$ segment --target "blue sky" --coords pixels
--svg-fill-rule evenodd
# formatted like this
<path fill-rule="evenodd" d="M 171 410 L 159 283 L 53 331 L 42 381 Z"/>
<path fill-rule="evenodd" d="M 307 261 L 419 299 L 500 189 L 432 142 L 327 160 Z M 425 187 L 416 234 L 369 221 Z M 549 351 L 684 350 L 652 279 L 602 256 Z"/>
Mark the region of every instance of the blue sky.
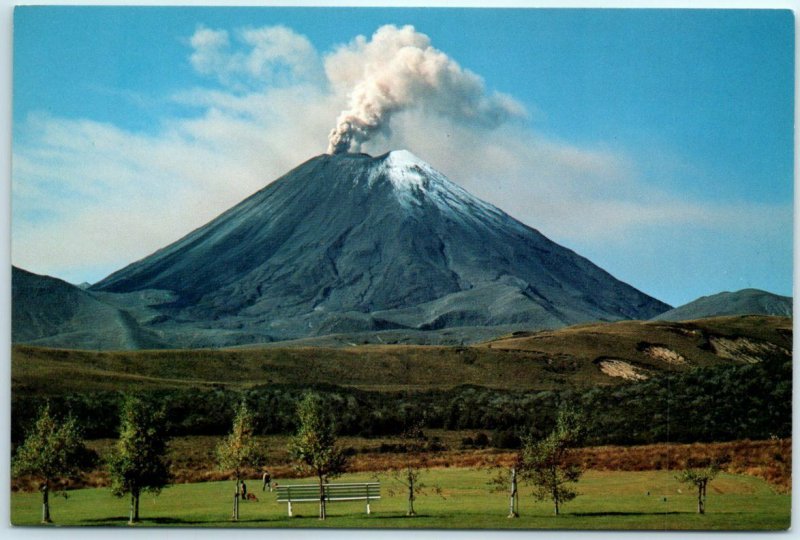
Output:
<path fill-rule="evenodd" d="M 793 18 L 789 11 L 763 10 L 338 9 L 33 7 L 16 9 L 14 24 L 12 262 L 36 272 L 51 274 L 73 282 L 94 281 L 174 240 L 307 158 L 324 151 L 326 135 L 347 102 L 347 89 L 335 88 L 323 69 L 333 64 L 338 48 L 363 35 L 368 48 L 373 33 L 384 24 L 411 25 L 437 49 L 482 79 L 487 97 L 502 92 L 526 113 L 483 132 L 451 118 L 432 118 L 412 109 L 392 119 L 391 134 L 371 142 L 366 150 L 378 153 L 402 144 L 467 188 L 645 292 L 674 305 L 724 290 L 755 287 L 790 296 L 792 289 L 793 110 Z M 278 26 L 286 28 L 295 54 L 273 70 L 255 75 L 233 65 L 250 53 L 242 32 Z M 192 59 L 199 30 L 226 32 L 228 47 L 204 73 Z"/>

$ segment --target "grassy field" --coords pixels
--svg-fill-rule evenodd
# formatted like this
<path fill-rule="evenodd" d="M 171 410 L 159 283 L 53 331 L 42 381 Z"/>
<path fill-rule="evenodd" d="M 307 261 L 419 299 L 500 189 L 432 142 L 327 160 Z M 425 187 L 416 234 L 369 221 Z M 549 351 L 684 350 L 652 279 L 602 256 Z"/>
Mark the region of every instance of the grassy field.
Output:
<path fill-rule="evenodd" d="M 314 503 L 295 505 L 295 517 L 288 518 L 285 504 L 277 504 L 274 494 L 260 492 L 257 479 L 249 482 L 250 489 L 261 500 L 241 503 L 241 519 L 235 525 L 229 520 L 233 487 L 231 481 L 175 485 L 164 490 L 160 496 L 142 495 L 140 526 L 181 526 L 192 527 L 239 526 L 243 527 L 430 528 L 627 529 L 780 530 L 790 527 L 790 496 L 778 494 L 763 480 L 745 476 L 723 474 L 709 485 L 706 515 L 695 514 L 695 493 L 688 486 L 678 483 L 669 471 L 620 472 L 588 471 L 577 486 L 581 496 L 564 506 L 562 516 L 553 516 L 551 503 L 534 501 L 528 487 L 521 487 L 520 519 L 507 519 L 508 501 L 505 492 L 492 491 L 491 481 L 497 472 L 481 469 L 447 468 L 424 472 L 423 481 L 429 485 L 437 484 L 443 489 L 443 497 L 432 493 L 419 497 L 415 505 L 419 515 L 412 518 L 405 517 L 406 502 L 400 485 L 387 474 L 377 475 L 382 484 L 382 499 L 372 504 L 373 515 L 367 516 L 361 502 L 333 503 L 329 505 L 329 520 L 318 521 Z M 75 526 L 125 526 L 127 518 L 128 500 L 114 498 L 106 488 L 72 490 L 68 499 L 53 497 L 52 516 L 56 524 Z M 40 515 L 40 495 L 36 493 L 14 493 L 11 498 L 11 520 L 14 525 L 37 525 Z M 343 475 L 337 482 L 375 480 L 373 473 Z M 289 480 L 293 484 L 311 480 Z"/>
<path fill-rule="evenodd" d="M 55 396 L 66 391 L 83 391 L 174 388 L 209 388 L 222 385 L 235 389 L 267 384 L 341 384 L 362 389 L 386 391 L 440 389 L 469 384 L 506 389 L 546 390 L 622 383 L 625 379 L 606 374 L 598 363 L 604 359 L 626 362 L 647 377 L 665 371 L 683 371 L 696 367 L 748 362 L 755 349 L 760 354 L 782 354 L 790 358 L 792 322 L 789 318 L 748 316 L 719 318 L 677 323 L 629 321 L 581 325 L 554 331 L 516 334 L 507 338 L 472 347 L 393 345 L 368 345 L 342 348 L 304 347 L 287 348 L 171 350 L 100 352 L 41 348 L 19 345 L 12 347 L 12 385 L 15 391 Z M 654 351 L 677 355 L 673 358 Z"/>

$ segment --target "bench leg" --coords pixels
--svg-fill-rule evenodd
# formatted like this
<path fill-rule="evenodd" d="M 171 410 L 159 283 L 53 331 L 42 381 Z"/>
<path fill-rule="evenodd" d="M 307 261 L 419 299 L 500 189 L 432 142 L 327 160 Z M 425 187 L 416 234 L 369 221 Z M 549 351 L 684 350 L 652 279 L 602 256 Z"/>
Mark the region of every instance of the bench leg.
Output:
<path fill-rule="evenodd" d="M 292 511 L 292 504 L 290 500 L 287 504 L 288 504 L 288 517 L 292 517 L 293 516 Z"/>

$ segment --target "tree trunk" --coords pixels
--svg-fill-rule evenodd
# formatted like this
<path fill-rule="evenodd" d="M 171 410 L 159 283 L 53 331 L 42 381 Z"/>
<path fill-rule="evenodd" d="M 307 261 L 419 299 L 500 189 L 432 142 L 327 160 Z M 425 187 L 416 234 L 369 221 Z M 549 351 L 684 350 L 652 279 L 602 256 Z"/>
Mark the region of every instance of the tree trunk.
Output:
<path fill-rule="evenodd" d="M 517 472 L 515 467 L 512 467 L 511 472 L 511 481 L 510 504 L 510 508 L 508 518 L 515 518 L 519 517 L 517 499 L 518 501 L 517 480 Z"/>
<path fill-rule="evenodd" d="M 552 493 L 553 500 L 554 504 L 554 509 L 555 515 L 559 515 L 559 501 L 558 494 L 556 489 L 554 489 Z"/>
<path fill-rule="evenodd" d="M 239 479 L 237 476 L 235 484 L 235 492 L 233 500 L 233 504 L 232 521 L 238 521 L 239 517 L 239 498 L 240 488 Z"/>
<path fill-rule="evenodd" d="M 702 483 L 698 485 L 698 512 L 699 514 L 703 514 L 705 513 L 704 502 L 704 496 L 703 498 L 704 490 L 704 486 Z"/>
<path fill-rule="evenodd" d="M 139 521 L 139 492 L 135 490 L 131 490 L 131 495 L 129 513 L 129 520 L 128 524 L 131 525 Z"/>
<path fill-rule="evenodd" d="M 409 467 L 407 476 L 408 484 L 408 505 L 407 516 L 415 516 L 416 514 L 413 504 L 414 500 L 414 478 L 410 468 Z"/>
<path fill-rule="evenodd" d="M 558 475 L 557 468 L 554 461 L 550 466 L 550 476 L 549 480 L 553 483 L 551 485 L 552 491 L 551 491 L 554 504 L 555 515 L 559 516 L 559 504 L 558 481 Z"/>
<path fill-rule="evenodd" d="M 326 519 L 326 505 L 324 487 L 324 481 L 323 476 L 319 476 L 320 498 L 320 510 L 319 519 L 322 520 Z"/>
<path fill-rule="evenodd" d="M 49 486 L 46 482 L 42 484 L 41 488 L 43 498 L 42 501 L 42 523 L 51 523 L 50 511 L 49 502 Z"/>

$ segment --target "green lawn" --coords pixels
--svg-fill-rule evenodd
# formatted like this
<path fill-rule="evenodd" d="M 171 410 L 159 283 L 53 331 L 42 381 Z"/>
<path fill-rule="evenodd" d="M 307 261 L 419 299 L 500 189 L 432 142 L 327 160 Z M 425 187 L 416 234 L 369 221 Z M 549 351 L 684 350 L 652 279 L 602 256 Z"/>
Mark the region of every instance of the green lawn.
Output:
<path fill-rule="evenodd" d="M 361 502 L 330 503 L 328 521 L 317 520 L 315 504 L 294 505 L 295 517 L 288 518 L 285 504 L 275 503 L 275 494 L 261 492 L 257 479 L 247 483 L 260 500 L 241 503 L 239 526 L 255 527 L 420 528 L 641 529 L 725 529 L 753 530 L 785 529 L 790 526 L 791 496 L 776 494 L 766 481 L 751 477 L 723 474 L 709 485 L 706 516 L 695 514 L 695 494 L 689 487 L 675 481 L 673 472 L 661 471 L 633 472 L 587 472 L 577 487 L 581 496 L 564 506 L 562 516 L 553 516 L 549 502 L 536 502 L 530 495 L 530 488 L 521 487 L 520 519 L 507 519 L 508 500 L 505 492 L 491 492 L 490 481 L 496 473 L 484 470 L 450 468 L 424 473 L 423 482 L 442 486 L 444 498 L 432 493 L 419 497 L 416 503 L 417 517 L 405 518 L 406 502 L 399 484 L 386 474 L 380 475 L 383 498 L 372 504 L 373 515 L 367 516 Z M 230 517 L 233 482 L 210 482 L 206 483 L 176 485 L 168 488 L 159 496 L 143 495 L 141 502 L 141 526 L 231 526 Z M 57 525 L 86 526 L 126 525 L 128 500 L 114 498 L 107 489 L 83 489 L 70 492 L 69 499 L 51 498 L 51 516 Z M 40 494 L 24 493 L 11 496 L 11 517 L 13 525 L 36 525 L 40 517 Z M 373 480 L 369 473 L 344 475 L 338 482 Z M 280 483 L 305 483 L 311 481 L 285 481 Z"/>

